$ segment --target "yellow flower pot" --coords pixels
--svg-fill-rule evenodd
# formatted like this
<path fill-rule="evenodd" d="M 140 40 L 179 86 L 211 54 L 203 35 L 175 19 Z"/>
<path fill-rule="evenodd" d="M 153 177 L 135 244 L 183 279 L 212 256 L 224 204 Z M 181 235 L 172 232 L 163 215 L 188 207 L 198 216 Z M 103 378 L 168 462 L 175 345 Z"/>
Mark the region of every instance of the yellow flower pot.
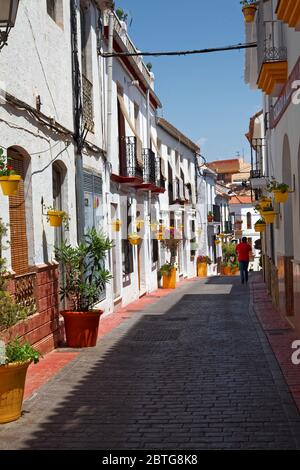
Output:
<path fill-rule="evenodd" d="M 176 287 L 176 268 L 173 268 L 170 275 L 163 274 L 163 288 L 166 289 L 175 289 Z"/>
<path fill-rule="evenodd" d="M 260 206 L 262 211 L 267 207 L 271 206 L 272 204 L 272 200 L 271 198 L 267 198 L 267 199 L 259 201 L 259 206 Z"/>
<path fill-rule="evenodd" d="M 262 211 L 262 216 L 264 219 L 266 223 L 266 224 L 270 224 L 274 223 L 275 219 L 277 213 L 274 211 Z"/>
<path fill-rule="evenodd" d="M 136 222 L 136 226 L 137 230 L 142 230 L 142 229 L 144 225 L 144 221 L 142 220 L 137 220 Z"/>
<path fill-rule="evenodd" d="M 31 361 L 27 361 L 25 362 L 18 362 L 0 366 L 0 423 L 6 423 L 17 420 L 21 415 L 27 369 Z"/>
<path fill-rule="evenodd" d="M 263 233 L 265 231 L 266 225 L 264 224 L 255 224 L 255 231 L 259 233 Z"/>
<path fill-rule="evenodd" d="M 282 192 L 279 190 L 273 190 L 275 201 L 278 203 L 286 203 L 288 199 L 288 191 L 284 192 Z"/>
<path fill-rule="evenodd" d="M 0 183 L 2 190 L 3 194 L 6 196 L 11 196 L 16 194 L 18 189 L 19 183 L 21 179 L 21 175 L 12 175 L 8 176 L 0 176 Z"/>
<path fill-rule="evenodd" d="M 119 232 L 121 228 L 121 221 L 118 219 L 116 219 L 116 220 L 112 222 L 112 228 L 114 232 Z"/>
<path fill-rule="evenodd" d="M 139 245 L 139 244 L 141 241 L 141 237 L 137 233 L 133 233 L 133 234 L 128 235 L 128 239 L 131 245 L 135 246 Z"/>
<path fill-rule="evenodd" d="M 205 263 L 198 263 L 197 266 L 197 276 L 200 277 L 207 277 L 207 264 Z"/>
<path fill-rule="evenodd" d="M 242 8 L 246 24 L 247 23 L 253 23 L 255 18 L 257 7 L 256 5 L 247 5 Z"/>
<path fill-rule="evenodd" d="M 215 245 L 218 245 L 222 242 L 220 240 L 215 240 Z"/>
<path fill-rule="evenodd" d="M 48 210 L 47 215 L 49 220 L 50 226 L 55 227 L 59 227 L 62 225 L 62 221 L 65 214 L 65 212 L 64 211 L 52 210 Z"/>
<path fill-rule="evenodd" d="M 158 241 L 162 241 L 163 239 L 163 234 L 164 233 L 160 232 L 156 234 L 156 238 Z"/>

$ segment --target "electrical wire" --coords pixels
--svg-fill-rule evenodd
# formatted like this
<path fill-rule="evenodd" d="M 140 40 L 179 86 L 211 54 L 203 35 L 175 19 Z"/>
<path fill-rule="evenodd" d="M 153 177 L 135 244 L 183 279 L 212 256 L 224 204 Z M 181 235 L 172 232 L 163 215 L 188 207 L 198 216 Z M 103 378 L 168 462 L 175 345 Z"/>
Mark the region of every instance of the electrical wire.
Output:
<path fill-rule="evenodd" d="M 197 54 L 201 54 L 217 52 L 225 51 L 238 50 L 252 48 L 257 47 L 257 43 L 238 43 L 240 44 L 226 46 L 222 47 L 210 48 L 195 50 L 176 51 L 154 52 L 112 52 L 114 53 L 101 52 L 98 54 L 105 58 L 114 57 L 125 57 L 148 56 L 152 56 L 156 57 L 165 56 L 183 56 Z"/>

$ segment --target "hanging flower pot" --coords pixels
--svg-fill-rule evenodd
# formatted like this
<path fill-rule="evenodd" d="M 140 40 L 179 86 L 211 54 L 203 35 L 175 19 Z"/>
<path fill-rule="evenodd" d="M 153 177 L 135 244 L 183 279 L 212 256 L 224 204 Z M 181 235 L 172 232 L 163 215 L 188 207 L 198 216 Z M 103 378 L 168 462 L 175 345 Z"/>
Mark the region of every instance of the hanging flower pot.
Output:
<path fill-rule="evenodd" d="M 112 222 L 112 230 L 115 232 L 119 232 L 121 228 L 121 221 L 118 219 L 116 219 L 116 220 Z"/>
<path fill-rule="evenodd" d="M 158 241 L 162 241 L 163 239 L 163 233 L 161 232 L 159 232 L 156 234 L 156 238 Z"/>
<path fill-rule="evenodd" d="M 268 211 L 262 211 L 262 216 L 264 219 L 266 224 L 270 224 L 274 223 L 275 219 L 275 218 L 277 214 L 274 210 L 270 210 Z"/>
<path fill-rule="evenodd" d="M 215 240 L 215 245 L 218 245 L 222 242 L 220 240 Z"/>
<path fill-rule="evenodd" d="M 272 199 L 270 198 L 264 198 L 260 200 L 259 199 L 259 203 L 260 211 L 262 211 L 266 208 L 271 206 L 272 204 Z"/>
<path fill-rule="evenodd" d="M 10 175 L 6 176 L 0 176 L 0 183 L 2 190 L 3 194 L 6 196 L 11 196 L 16 194 L 18 189 L 19 183 L 21 179 L 21 175 Z"/>
<path fill-rule="evenodd" d="M 255 18 L 257 8 L 256 4 L 246 4 L 242 9 L 246 23 L 253 23 Z"/>
<path fill-rule="evenodd" d="M 255 231 L 259 233 L 263 233 L 265 231 L 266 225 L 265 223 L 256 223 L 255 226 Z"/>
<path fill-rule="evenodd" d="M 133 233 L 128 235 L 128 240 L 131 245 L 135 246 L 139 245 L 141 241 L 141 237 L 140 236 L 138 233 Z"/>
<path fill-rule="evenodd" d="M 136 220 L 136 226 L 137 230 L 140 230 L 138 231 L 142 230 L 142 229 L 144 225 L 144 220 Z"/>
<path fill-rule="evenodd" d="M 274 188 L 273 192 L 274 194 L 274 198 L 277 203 L 286 203 L 288 199 L 288 191 L 283 192 L 280 190 L 276 189 L 276 191 Z"/>
<path fill-rule="evenodd" d="M 47 212 L 47 216 L 51 227 L 60 227 L 62 224 L 65 213 L 64 211 L 54 210 L 48 210 Z"/>

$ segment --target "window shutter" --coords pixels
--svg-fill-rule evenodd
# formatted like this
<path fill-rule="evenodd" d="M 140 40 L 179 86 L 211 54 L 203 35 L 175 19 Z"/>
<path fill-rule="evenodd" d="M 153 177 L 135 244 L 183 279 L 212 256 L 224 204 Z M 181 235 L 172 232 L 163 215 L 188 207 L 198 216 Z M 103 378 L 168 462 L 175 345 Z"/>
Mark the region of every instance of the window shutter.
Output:
<path fill-rule="evenodd" d="M 19 275 L 28 272 L 28 246 L 26 226 L 25 200 L 24 195 L 24 182 L 25 174 L 24 161 L 11 155 L 10 156 L 10 164 L 14 169 L 22 178 L 19 185 L 17 194 L 9 197 L 10 233 L 11 231 L 11 250 L 12 268 L 18 276 Z"/>

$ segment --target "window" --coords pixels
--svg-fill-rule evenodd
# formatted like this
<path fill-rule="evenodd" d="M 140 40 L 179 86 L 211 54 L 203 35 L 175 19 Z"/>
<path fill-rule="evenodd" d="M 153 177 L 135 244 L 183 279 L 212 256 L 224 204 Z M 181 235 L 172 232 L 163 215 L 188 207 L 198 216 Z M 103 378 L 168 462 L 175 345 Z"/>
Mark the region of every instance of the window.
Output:
<path fill-rule="evenodd" d="M 11 242 L 11 262 L 13 271 L 18 275 L 27 273 L 29 269 L 29 264 L 28 245 L 26 221 L 25 197 L 24 182 L 26 174 L 27 166 L 23 156 L 17 150 L 9 149 L 8 152 L 8 156 L 10 159 L 10 163 L 17 174 L 21 175 L 21 180 L 16 194 L 9 197 L 9 207 Z"/>
<path fill-rule="evenodd" d="M 167 153 L 170 157 L 171 153 L 171 149 L 168 145 L 167 147 Z"/>
<path fill-rule="evenodd" d="M 135 129 L 138 134 L 139 134 L 140 130 L 140 116 L 139 107 L 137 103 L 134 103 L 134 115 Z"/>
<path fill-rule="evenodd" d="M 103 205 L 102 182 L 102 178 L 93 173 L 88 172 L 84 170 L 84 193 L 85 215 L 85 231 L 91 228 L 95 228 L 100 232 L 103 228 L 103 221 L 104 217 L 103 212 Z"/>
<path fill-rule="evenodd" d="M 61 0 L 47 0 L 47 12 L 48 14 L 56 24 L 62 28 L 63 28 L 63 1 Z"/>
<path fill-rule="evenodd" d="M 247 215 L 247 229 L 252 229 L 252 216 L 250 212 L 248 212 Z"/>

